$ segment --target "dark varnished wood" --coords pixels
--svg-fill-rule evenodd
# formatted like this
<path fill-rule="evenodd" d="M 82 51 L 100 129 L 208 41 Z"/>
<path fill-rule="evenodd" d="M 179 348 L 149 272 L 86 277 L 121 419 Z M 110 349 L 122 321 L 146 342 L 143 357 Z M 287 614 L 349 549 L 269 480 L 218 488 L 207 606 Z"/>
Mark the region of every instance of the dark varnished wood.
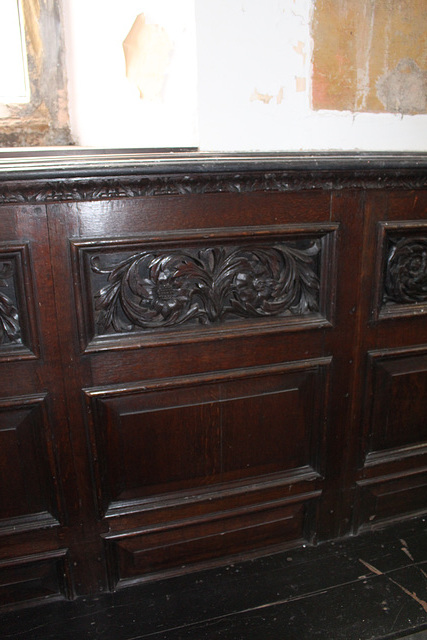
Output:
<path fill-rule="evenodd" d="M 1 482 L 0 493 L 0 583 L 5 603 L 99 593 L 293 545 L 324 540 L 391 523 L 426 511 L 427 309 L 426 156 L 308 156 L 144 156 L 111 158 L 71 154 L 63 159 L 39 155 L 32 159 L 0 158 L 0 322 L 0 370 L 3 382 L 0 399 Z"/>
<path fill-rule="evenodd" d="M 1 600 L 5 603 L 44 597 L 48 595 L 68 597 L 74 592 L 71 584 L 68 532 L 76 513 L 77 496 L 74 472 L 74 462 L 70 450 L 62 368 L 60 362 L 46 213 L 45 208 L 40 206 L 22 207 L 1 207 L 0 246 L 1 257 L 12 265 L 10 276 L 2 280 L 2 291 L 11 302 L 2 301 L 2 310 L 7 312 L 10 304 L 14 306 L 15 334 L 4 335 L 0 348 L 0 374 L 2 382 L 0 396 L 0 445 L 1 449 L 0 494 L 0 578 Z"/>
<path fill-rule="evenodd" d="M 426 596 L 426 520 L 420 519 L 399 524 L 387 529 L 313 547 L 307 546 L 217 568 L 90 597 L 81 597 L 72 602 L 48 602 L 40 606 L 0 614 L 0 629 L 2 636 L 11 640 L 72 640 L 77 637 L 92 639 L 101 637 L 105 640 L 132 640 L 150 638 L 180 639 L 185 637 L 213 640 L 219 637 L 282 640 L 286 638 L 307 640 L 313 637 L 323 640 L 393 640 L 397 639 L 424 640 L 427 632 L 427 615 L 423 607 Z"/>

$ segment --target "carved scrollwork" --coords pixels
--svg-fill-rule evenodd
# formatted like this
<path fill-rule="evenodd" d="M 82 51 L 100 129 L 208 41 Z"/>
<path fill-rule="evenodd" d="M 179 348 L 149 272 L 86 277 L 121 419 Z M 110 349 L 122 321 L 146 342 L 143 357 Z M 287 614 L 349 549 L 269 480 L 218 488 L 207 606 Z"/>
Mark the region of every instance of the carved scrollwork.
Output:
<path fill-rule="evenodd" d="M 385 289 L 384 302 L 391 302 L 401 304 L 427 303 L 427 236 L 407 237 L 403 237 L 397 240 L 391 240 L 387 260 L 385 282 Z"/>
<path fill-rule="evenodd" d="M 100 335 L 110 332 L 130 332 L 136 328 L 151 329 L 181 325 L 193 322 L 209 325 L 240 318 L 262 318 L 287 315 L 302 315 L 318 311 L 320 286 L 317 271 L 317 256 L 320 250 L 320 241 L 310 241 L 302 248 L 292 243 L 280 243 L 273 246 L 243 247 L 217 246 L 199 249 L 146 251 L 136 253 L 114 264 L 104 264 L 108 261 L 100 255 L 93 255 L 90 262 L 92 274 L 107 276 L 106 284 L 96 292 L 94 298 L 96 333 Z"/>
<path fill-rule="evenodd" d="M 21 337 L 18 313 L 17 309 L 12 299 L 2 290 L 9 287 L 8 281 L 13 280 L 14 270 L 14 263 L 10 260 L 0 261 L 0 345 L 7 343 L 17 343 L 21 342 Z"/>
<path fill-rule="evenodd" d="M 201 174 L 187 172 L 182 176 L 170 175 L 141 175 L 119 178 L 103 177 L 88 179 L 79 178 L 55 179 L 27 182 L 12 181 L 0 184 L 0 204 L 13 203 L 36 203 L 74 201 L 78 202 L 147 196 L 182 195 L 226 192 L 231 193 L 247 193 L 264 191 L 283 192 L 306 190 L 381 189 L 421 189 L 427 186 L 426 172 L 416 168 L 343 170 L 341 166 L 335 170 L 308 170 L 304 169 L 267 172 L 257 172 L 255 160 L 253 170 L 222 174 L 213 172 Z"/>

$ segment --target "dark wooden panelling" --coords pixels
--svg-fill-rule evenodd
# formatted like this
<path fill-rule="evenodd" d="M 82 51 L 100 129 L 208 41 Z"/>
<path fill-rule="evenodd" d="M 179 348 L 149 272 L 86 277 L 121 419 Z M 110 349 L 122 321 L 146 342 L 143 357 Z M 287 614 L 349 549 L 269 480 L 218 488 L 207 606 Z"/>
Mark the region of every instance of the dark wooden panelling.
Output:
<path fill-rule="evenodd" d="M 34 554 L 23 557 L 0 561 L 0 606 L 10 605 L 16 602 L 35 601 L 39 600 L 44 602 L 47 598 L 68 597 L 70 592 L 69 573 L 67 557 L 67 550 L 61 549 L 54 551 Z"/>
<path fill-rule="evenodd" d="M 246 555 L 272 547 L 339 536 L 425 510 L 427 357 L 426 290 L 427 251 L 425 162 L 391 159 L 304 158 L 260 158 L 261 165 L 220 159 L 153 162 L 143 166 L 121 165 L 120 174 L 91 175 L 87 162 L 83 174 L 71 178 L 68 165 L 62 168 L 63 182 L 44 167 L 53 182 L 42 184 L 39 176 L 0 185 L 0 232 L 0 400 L 2 485 L 0 491 L 0 558 L 14 582 L 39 585 L 34 592 L 84 594 L 184 570 L 181 564 L 221 563 L 228 555 Z M 62 566 L 61 548 L 68 549 L 65 573 L 73 574 L 65 589 L 44 555 Z M 12 599 L 26 598 L 26 586 L 11 589 Z"/>
<path fill-rule="evenodd" d="M 233 371 L 153 382 L 145 381 L 126 388 L 121 387 L 86 390 L 91 421 L 89 426 L 96 465 L 97 490 L 103 509 L 119 509 L 145 499 L 186 490 L 181 499 L 188 500 L 188 494 L 206 486 L 282 474 L 288 479 L 288 472 L 303 467 L 319 468 L 325 424 L 325 400 L 329 359 Z"/>
<path fill-rule="evenodd" d="M 427 423 L 425 418 L 427 410 L 427 347 L 372 352 L 368 354 L 365 407 L 365 420 L 362 459 L 362 466 L 357 484 L 355 526 L 363 529 L 380 522 L 386 522 L 423 511 L 426 505 L 427 485 L 426 465 L 427 457 Z"/>
<path fill-rule="evenodd" d="M 49 455 L 51 436 L 45 397 L 28 396 L 0 400 L 0 446 L 4 462 L 0 468 L 0 533 L 36 528 L 59 523 L 56 519 L 58 512 L 59 498 L 50 479 L 56 475 L 55 462 Z"/>
<path fill-rule="evenodd" d="M 156 234 L 160 231 L 181 231 L 205 229 L 208 234 L 210 230 L 221 228 L 233 229 L 251 226 L 261 230 L 265 226 L 287 224 L 310 225 L 329 222 L 331 194 L 327 192 L 306 191 L 292 194 L 284 194 L 261 192 L 251 194 L 243 193 L 185 194 L 157 198 L 145 197 L 121 200 L 109 199 L 103 202 L 91 201 L 82 202 L 78 206 L 80 224 L 78 236 L 109 239 L 128 238 L 130 229 L 133 235 L 152 233 Z M 77 205 L 71 201 L 69 204 L 61 204 L 60 208 L 72 215 Z"/>
<path fill-rule="evenodd" d="M 205 566 L 219 557 L 227 558 L 275 546 L 282 547 L 288 542 L 304 542 L 304 503 L 264 506 L 255 511 L 247 510 L 231 515 L 225 513 L 215 520 L 189 523 L 179 523 L 165 531 L 148 531 L 118 538 L 110 538 L 106 540 L 110 561 L 110 579 L 113 586 L 125 586 L 130 583 L 144 579 L 169 575 L 176 575 Z M 306 499 L 314 497 L 310 494 Z"/>
<path fill-rule="evenodd" d="M 427 467 L 413 471 L 411 470 L 386 477 L 380 477 L 358 481 L 358 489 L 356 499 L 355 520 L 359 529 L 363 530 L 379 524 L 384 525 L 408 517 L 424 513 L 426 508 L 427 482 Z"/>
<path fill-rule="evenodd" d="M 412 349 L 374 353 L 369 353 L 366 405 L 367 409 L 368 437 L 366 454 L 366 463 L 379 455 L 384 459 L 387 450 L 402 448 L 410 455 L 410 448 L 415 447 L 418 451 L 420 443 L 427 446 L 427 348 Z M 396 457 L 392 454 L 391 461 Z"/>
<path fill-rule="evenodd" d="M 79 522 L 73 458 L 70 449 L 63 375 L 59 350 L 46 211 L 45 206 L 0 206 L 0 317 L 8 314 L 8 305 L 13 304 L 12 317 L 16 323 L 17 336 L 7 337 L 0 347 L 0 524 L 1 599 L 11 602 L 71 592 L 71 582 L 67 591 L 62 587 L 64 568 L 60 549 L 67 547 L 74 534 L 69 527 L 71 521 Z"/>

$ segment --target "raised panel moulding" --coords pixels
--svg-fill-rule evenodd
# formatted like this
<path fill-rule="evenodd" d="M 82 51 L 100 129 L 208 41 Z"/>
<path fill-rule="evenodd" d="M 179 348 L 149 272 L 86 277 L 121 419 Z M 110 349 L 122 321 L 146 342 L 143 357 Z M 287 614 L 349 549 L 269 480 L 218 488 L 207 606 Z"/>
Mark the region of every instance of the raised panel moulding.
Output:
<path fill-rule="evenodd" d="M 366 407 L 364 444 L 365 450 L 362 456 L 365 468 L 371 468 L 373 474 L 375 466 L 390 464 L 390 469 L 405 458 L 419 456 L 426 452 L 427 442 L 427 432 L 425 426 L 425 417 L 427 405 L 427 349 L 423 347 L 376 351 L 368 353 L 368 368 L 366 380 Z"/>
<path fill-rule="evenodd" d="M 318 498 L 320 492 L 314 492 L 300 496 L 300 501 L 282 500 L 248 509 L 237 509 L 232 512 L 218 514 L 217 517 L 198 518 L 188 521 L 170 523 L 169 527 L 147 527 L 142 530 L 117 535 L 113 534 L 106 536 L 110 585 L 112 589 L 126 586 L 152 578 L 153 573 L 157 578 L 182 574 L 190 569 L 195 570 L 218 563 L 217 557 L 230 559 L 234 556 L 248 555 L 252 557 L 265 552 L 267 547 L 271 551 L 282 549 L 306 541 L 306 506 Z"/>
<path fill-rule="evenodd" d="M 98 496 L 100 514 L 110 516 L 137 510 L 157 509 L 161 504 L 187 504 L 189 499 L 203 501 L 211 495 L 253 491 L 254 482 L 258 489 L 321 479 L 323 470 L 323 439 L 330 358 L 286 363 L 154 381 L 143 381 L 134 385 L 105 387 L 85 390 L 88 413 L 88 425 L 93 451 L 95 490 Z M 248 449 L 248 441 L 255 445 Z"/>
<path fill-rule="evenodd" d="M 53 480 L 57 475 L 53 455 L 50 451 L 48 417 L 45 394 L 0 399 L 0 438 L 2 455 L 0 491 L 2 508 L 0 512 L 0 535 L 59 525 L 60 498 Z"/>

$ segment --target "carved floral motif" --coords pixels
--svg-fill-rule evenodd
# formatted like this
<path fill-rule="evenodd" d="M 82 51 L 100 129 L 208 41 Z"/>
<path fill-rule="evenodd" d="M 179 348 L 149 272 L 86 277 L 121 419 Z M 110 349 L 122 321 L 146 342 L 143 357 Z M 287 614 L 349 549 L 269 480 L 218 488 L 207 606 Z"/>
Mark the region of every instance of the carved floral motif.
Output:
<path fill-rule="evenodd" d="M 396 241 L 392 241 L 389 251 L 387 262 L 385 284 L 385 302 L 391 302 L 403 304 L 420 303 L 427 302 L 427 237 L 423 236 L 421 237 L 401 238 Z"/>
<path fill-rule="evenodd" d="M 8 343 L 15 343 L 20 342 L 20 330 L 18 312 L 11 298 L 7 295 L 1 289 L 8 287 L 8 280 L 13 278 L 14 269 L 13 262 L 9 261 L 0 261 L 0 344 Z"/>
<path fill-rule="evenodd" d="M 282 192 L 319 189 L 324 190 L 363 189 L 421 189 L 427 186 L 425 170 L 407 168 L 391 169 L 358 169 L 344 170 L 340 169 L 318 171 L 305 169 L 267 172 L 250 172 L 243 171 L 236 174 L 218 174 L 211 172 L 204 174 L 185 174 L 181 177 L 149 175 L 117 178 L 107 178 L 103 177 L 88 179 L 55 179 L 29 182 L 11 181 L 0 184 L 0 204 L 13 203 L 36 203 L 74 201 L 78 202 L 147 196 L 182 195 L 226 192 L 233 193 L 247 193 L 263 191 Z"/>
<path fill-rule="evenodd" d="M 318 311 L 319 301 L 319 283 L 316 257 L 320 250 L 320 242 L 313 241 L 303 248 L 297 248 L 294 243 L 281 243 L 273 246 L 243 247 L 230 247 L 218 246 L 200 249 L 145 251 L 133 255 L 113 265 L 104 265 L 101 255 L 91 257 L 91 270 L 95 274 L 107 276 L 107 283 L 95 295 L 96 331 L 98 335 L 111 331 L 128 333 L 136 327 L 150 329 L 180 325 L 194 321 L 206 325 L 239 318 L 261 318 L 293 314 L 300 315 Z"/>

